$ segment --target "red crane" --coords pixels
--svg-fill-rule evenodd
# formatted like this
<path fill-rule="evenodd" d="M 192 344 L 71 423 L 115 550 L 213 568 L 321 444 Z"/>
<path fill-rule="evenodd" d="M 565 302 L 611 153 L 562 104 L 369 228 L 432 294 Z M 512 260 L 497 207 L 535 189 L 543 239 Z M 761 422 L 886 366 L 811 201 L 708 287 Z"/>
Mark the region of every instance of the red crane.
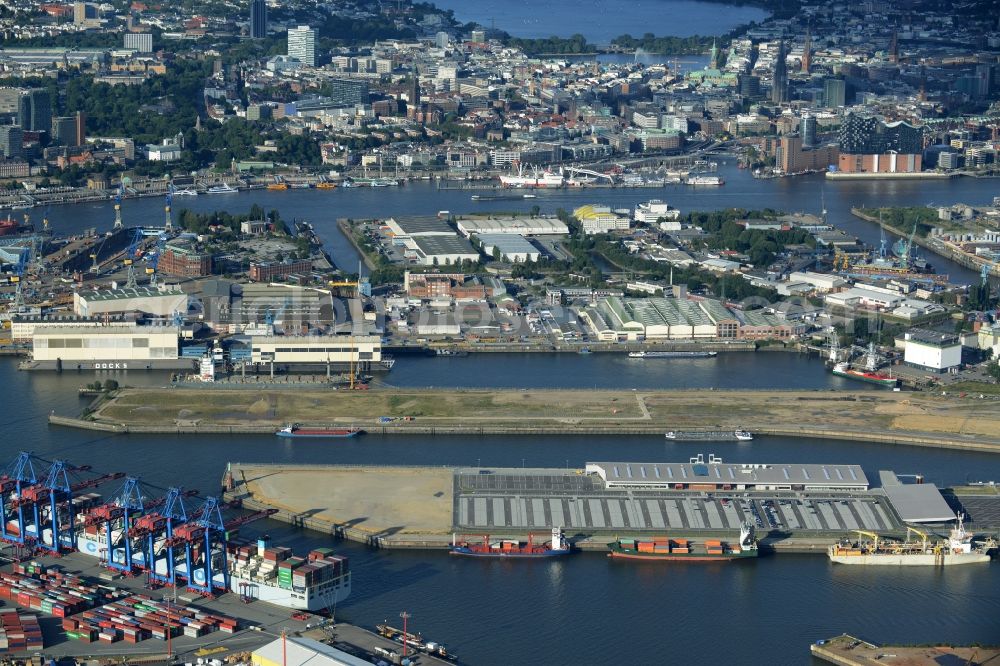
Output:
<path fill-rule="evenodd" d="M 183 544 L 196 542 L 204 536 L 207 526 L 196 521 L 191 521 L 175 528 L 173 537 L 163 544 L 168 547 L 175 547 Z M 241 526 L 271 516 L 279 511 L 276 509 L 265 509 L 230 519 L 224 523 L 224 530 L 227 532 Z"/>
<path fill-rule="evenodd" d="M 11 499 L 11 508 L 17 508 L 18 506 L 36 504 L 47 498 L 53 490 L 45 484 L 37 484 L 22 489 L 19 496 Z M 96 478 L 76 483 L 70 486 L 70 493 L 75 493 L 88 488 L 99 486 L 106 482 L 124 477 L 124 473 L 112 473 L 102 475 Z M 9 482 L 5 481 L 0 488 Z"/>

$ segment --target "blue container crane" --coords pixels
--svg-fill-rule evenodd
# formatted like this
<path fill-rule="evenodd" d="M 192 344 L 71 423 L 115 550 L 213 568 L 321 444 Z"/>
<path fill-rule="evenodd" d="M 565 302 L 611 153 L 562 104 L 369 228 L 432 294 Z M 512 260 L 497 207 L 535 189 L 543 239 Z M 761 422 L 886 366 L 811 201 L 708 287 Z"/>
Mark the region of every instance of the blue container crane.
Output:
<path fill-rule="evenodd" d="M 133 520 L 141 516 L 144 511 L 139 479 L 135 477 L 127 477 L 111 502 L 89 510 L 85 525 L 104 524 L 108 567 L 130 575 L 134 572 L 133 552 L 128 534 Z M 116 558 L 113 531 L 114 523 L 122 523 L 121 535 L 124 543 L 121 556 Z"/>
<path fill-rule="evenodd" d="M 70 472 L 90 470 L 84 467 L 76 467 L 64 461 L 52 461 L 43 481 L 21 486 L 10 500 L 10 507 L 18 509 L 18 531 L 21 538 L 13 540 L 20 544 L 29 544 L 50 552 L 57 553 L 75 547 L 75 519 L 72 495 L 80 490 L 99 485 L 107 481 L 125 476 L 120 473 L 106 474 L 82 481 L 71 482 Z M 33 460 L 43 461 L 31 454 L 22 452 L 15 464 L 23 469 L 30 469 L 30 474 L 23 475 L 34 477 Z M 24 509 L 30 505 L 32 522 L 26 523 L 24 519 Z M 64 508 L 65 520 L 60 521 L 60 508 Z M 64 536 L 61 524 L 66 524 L 68 533 Z M 45 529 L 50 531 L 49 539 L 45 538 Z M 6 534 L 6 514 L 3 527 Z M 30 536 L 31 527 L 35 533 Z"/>
<path fill-rule="evenodd" d="M 228 531 L 241 525 L 275 514 L 277 509 L 263 510 L 224 521 L 222 517 L 222 509 L 227 505 L 221 504 L 217 497 L 207 497 L 192 519 L 175 530 L 173 538 L 166 541 L 167 546 L 185 546 L 185 552 L 187 587 L 206 596 L 214 596 L 216 590 L 228 591 L 230 586 L 230 574 L 227 560 L 228 546 Z M 220 558 L 219 567 L 222 573 L 222 582 L 217 582 L 214 578 L 215 574 L 213 557 L 217 552 Z M 194 548 L 196 544 L 202 545 L 202 553 L 196 553 Z"/>
<path fill-rule="evenodd" d="M 184 504 L 184 497 L 190 497 L 199 494 L 196 490 L 185 491 L 179 487 L 170 487 L 165 496 L 146 505 L 147 513 L 136 520 L 135 524 L 129 532 L 129 537 L 139 537 L 145 539 L 143 566 L 146 570 L 152 583 L 161 583 L 174 586 L 177 582 L 175 547 L 171 543 L 174 536 L 174 528 L 188 522 L 188 514 Z M 157 569 L 157 564 L 160 559 L 165 559 L 165 568 L 162 574 Z M 165 539 L 158 551 L 156 542 L 161 536 Z M 150 510 L 162 506 L 161 510 Z"/>
<path fill-rule="evenodd" d="M 0 480 L 0 492 L 2 492 L 2 523 L 0 523 L 0 537 L 7 542 L 21 544 L 25 544 L 24 506 L 15 500 L 21 496 L 22 489 L 39 483 L 32 463 L 33 453 L 21 451 L 14 461 L 9 464 Z M 14 518 L 14 511 L 16 507 L 17 532 L 13 533 L 8 530 L 8 522 Z"/>

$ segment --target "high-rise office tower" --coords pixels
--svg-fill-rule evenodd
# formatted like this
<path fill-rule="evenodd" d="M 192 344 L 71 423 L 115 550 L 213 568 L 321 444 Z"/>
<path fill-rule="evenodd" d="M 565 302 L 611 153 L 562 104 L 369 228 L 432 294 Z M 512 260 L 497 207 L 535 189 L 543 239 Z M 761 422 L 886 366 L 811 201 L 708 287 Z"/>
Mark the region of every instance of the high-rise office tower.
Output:
<path fill-rule="evenodd" d="M 805 148 L 812 148 L 816 146 L 817 124 L 817 120 L 815 116 L 806 114 L 801 118 L 801 128 L 802 146 Z"/>
<path fill-rule="evenodd" d="M 32 89 L 23 93 L 19 101 L 18 120 L 19 125 L 26 131 L 40 131 L 49 132 L 51 128 L 52 113 L 51 106 L 51 99 L 48 89 Z"/>
<path fill-rule="evenodd" d="M 0 156 L 7 159 L 20 157 L 22 155 L 23 141 L 23 135 L 22 128 L 17 125 L 5 125 L 0 127 Z"/>
<path fill-rule="evenodd" d="M 257 39 L 265 38 L 267 33 L 267 9 L 265 0 L 251 0 L 250 11 L 250 37 Z"/>
<path fill-rule="evenodd" d="M 823 98 L 824 106 L 828 108 L 836 108 L 846 106 L 846 81 L 843 79 L 829 78 L 824 81 L 824 91 Z"/>
<path fill-rule="evenodd" d="M 316 31 L 308 26 L 300 26 L 288 30 L 288 35 L 287 56 L 295 58 L 306 65 L 314 67 L 317 64 L 316 53 Z"/>
<path fill-rule="evenodd" d="M 778 50 L 775 60 L 771 96 L 771 101 L 775 104 L 783 104 L 788 102 L 789 95 L 788 84 L 788 77 L 785 45 L 783 40 L 779 41 Z"/>

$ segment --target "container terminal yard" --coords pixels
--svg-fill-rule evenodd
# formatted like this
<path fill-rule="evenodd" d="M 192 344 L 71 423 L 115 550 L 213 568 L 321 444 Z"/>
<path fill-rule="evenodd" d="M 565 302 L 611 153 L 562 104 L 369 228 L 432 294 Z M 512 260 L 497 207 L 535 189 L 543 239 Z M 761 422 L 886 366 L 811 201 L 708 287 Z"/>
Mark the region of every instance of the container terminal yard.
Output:
<path fill-rule="evenodd" d="M 236 535 L 239 527 L 272 514 L 273 510 L 244 512 L 237 502 L 225 502 L 177 487 L 158 488 L 121 473 L 101 473 L 60 460 L 49 461 L 24 451 L 7 466 L 0 479 L 3 496 L 0 548 L 0 651 L 10 656 L 42 654 L 51 659 L 95 659 L 110 662 L 158 662 L 238 655 L 263 648 L 277 639 L 303 635 L 335 645 L 348 655 L 340 663 L 351 663 L 349 655 L 357 655 L 357 663 L 400 662 L 399 644 L 362 629 L 334 623 L 337 603 L 350 594 L 351 576 L 347 558 L 321 547 L 300 557 L 262 537 L 247 542 Z M 413 642 L 411 652 L 429 648 L 443 652 L 438 644 Z M 447 663 L 427 653 L 414 663 Z M 309 643 L 295 646 L 296 650 L 329 649 Z"/>
<path fill-rule="evenodd" d="M 970 529 L 994 534 L 1000 527 L 1000 497 L 946 497 L 932 484 L 905 484 L 894 472 L 880 472 L 879 486 L 874 488 L 859 466 L 806 464 L 728 464 L 712 455 L 681 463 L 594 462 L 581 469 L 502 469 L 356 466 L 313 466 L 231 463 L 224 477 L 225 498 L 238 499 L 248 508 L 277 510 L 274 518 L 385 548 L 447 548 L 454 534 L 518 536 L 560 525 L 578 550 L 605 550 L 607 535 L 735 535 L 744 521 L 752 523 L 768 551 L 822 552 L 838 538 L 860 530 L 895 536 L 905 531 L 906 523 L 942 528 L 961 510 L 971 517 Z M 313 488 L 338 488 L 338 493 L 317 495 Z"/>

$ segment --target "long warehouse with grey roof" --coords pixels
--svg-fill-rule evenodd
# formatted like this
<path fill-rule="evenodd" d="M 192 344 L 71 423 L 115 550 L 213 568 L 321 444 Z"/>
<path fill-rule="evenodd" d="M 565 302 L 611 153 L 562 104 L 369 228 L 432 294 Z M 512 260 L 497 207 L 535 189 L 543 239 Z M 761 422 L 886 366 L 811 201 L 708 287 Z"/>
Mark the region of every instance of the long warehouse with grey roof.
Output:
<path fill-rule="evenodd" d="M 608 488 L 621 488 L 717 490 L 816 490 L 861 491 L 869 489 L 869 481 L 859 465 L 811 464 L 727 464 L 710 458 L 710 462 L 694 461 L 687 463 L 594 462 L 586 464 L 585 471 L 599 476 Z"/>

